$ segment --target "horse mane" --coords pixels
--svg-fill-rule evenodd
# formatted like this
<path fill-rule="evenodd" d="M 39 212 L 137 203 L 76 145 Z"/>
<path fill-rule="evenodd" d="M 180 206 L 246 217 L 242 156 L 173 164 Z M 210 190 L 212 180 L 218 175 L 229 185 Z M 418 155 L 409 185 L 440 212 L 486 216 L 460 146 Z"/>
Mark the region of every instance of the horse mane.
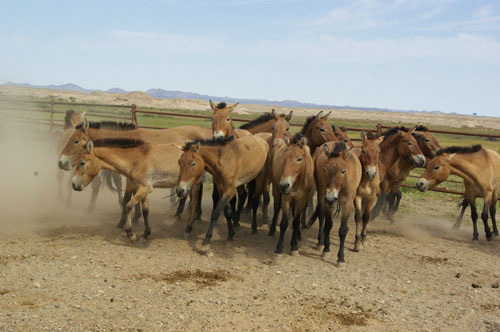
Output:
<path fill-rule="evenodd" d="M 335 133 L 336 129 L 340 129 L 341 131 L 345 133 L 346 131 L 347 133 L 347 128 L 344 126 L 339 126 L 333 125 L 331 126 L 333 131 L 334 131 Z"/>
<path fill-rule="evenodd" d="M 130 130 L 137 129 L 137 127 L 135 124 L 122 122 L 111 121 L 107 121 L 93 122 L 91 121 L 87 124 L 89 124 L 89 128 L 96 129 L 100 129 L 102 128 L 114 130 Z M 83 123 L 78 124 L 75 129 L 82 129 L 83 127 Z"/>
<path fill-rule="evenodd" d="M 420 131 L 427 132 L 428 130 L 428 128 L 427 127 L 422 125 L 417 125 L 419 126 L 415 127 L 415 131 Z"/>
<path fill-rule="evenodd" d="M 223 109 L 227 107 L 227 104 L 224 102 L 219 102 L 216 106 L 217 109 Z"/>
<path fill-rule="evenodd" d="M 75 111 L 73 110 L 67 110 L 65 114 L 65 118 L 64 119 L 65 123 L 64 128 L 66 129 L 73 126 L 73 125 L 71 121 L 72 117 L 75 113 Z"/>
<path fill-rule="evenodd" d="M 307 118 L 305 123 L 303 127 L 300 132 L 301 134 L 305 134 L 305 133 L 311 124 L 316 118 L 316 117 L 317 116 L 313 115 Z"/>
<path fill-rule="evenodd" d="M 462 154 L 468 154 L 477 152 L 481 150 L 482 150 L 482 146 L 479 144 L 478 144 L 468 147 L 454 146 L 448 147 L 444 149 L 441 149 L 435 152 L 435 156 L 439 156 L 445 153 L 448 154 L 455 154 L 453 153 Z"/>
<path fill-rule="evenodd" d="M 370 140 L 374 140 L 378 138 L 379 136 L 376 134 L 372 132 L 365 132 L 366 136 L 367 139 Z"/>
<path fill-rule="evenodd" d="M 253 120 L 240 126 L 240 129 L 244 129 L 247 130 L 255 127 L 263 123 L 265 123 L 271 120 L 275 119 L 275 118 L 272 113 L 266 113 Z M 284 115 L 280 115 L 280 117 L 284 117 Z"/>
<path fill-rule="evenodd" d="M 340 156 L 347 148 L 344 142 L 335 142 L 334 149 L 329 153 L 328 158 L 336 158 Z"/>
<path fill-rule="evenodd" d="M 191 147 L 192 146 L 198 143 L 199 143 L 203 146 L 223 146 L 230 142 L 234 140 L 234 136 L 230 136 L 226 138 L 222 137 L 207 139 L 197 139 L 193 141 L 187 142 L 182 149 L 184 151 L 188 151 Z"/>
<path fill-rule="evenodd" d="M 105 147 L 128 148 L 134 148 L 142 146 L 146 143 L 145 142 L 139 139 L 119 138 L 107 138 L 105 139 L 100 139 L 92 141 L 94 145 L 94 147 Z"/>
<path fill-rule="evenodd" d="M 296 133 L 291 139 L 291 144 L 296 144 L 301 141 L 301 139 L 305 136 L 301 133 Z"/>

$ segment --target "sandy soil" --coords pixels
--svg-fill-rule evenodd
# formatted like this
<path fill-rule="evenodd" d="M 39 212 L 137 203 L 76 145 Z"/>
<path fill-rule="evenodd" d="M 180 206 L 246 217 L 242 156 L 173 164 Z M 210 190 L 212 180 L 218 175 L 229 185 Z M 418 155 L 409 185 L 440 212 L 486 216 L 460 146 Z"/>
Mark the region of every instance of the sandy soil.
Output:
<path fill-rule="evenodd" d="M 183 240 L 184 221 L 176 220 L 165 191 L 158 190 L 151 197 L 151 217 L 153 232 L 148 247 L 130 246 L 123 232 L 115 227 L 119 216 L 119 209 L 114 193 L 102 190 L 94 214 L 86 213 L 90 188 L 80 193 L 73 193 L 70 209 L 58 201 L 56 179 L 56 157 L 54 144 L 45 138 L 4 122 L 0 126 L 0 184 L 0 331 L 337 331 L 500 331 L 500 289 L 491 287 L 500 280 L 500 239 L 487 243 L 482 232 L 480 242 L 472 243 L 470 226 L 457 231 L 451 229 L 451 221 L 417 214 L 399 217 L 399 223 L 391 226 L 383 219 L 372 222 L 369 232 L 369 245 L 360 253 L 353 252 L 353 221 L 348 236 L 345 267 L 340 268 L 335 265 L 335 254 L 328 260 L 322 260 L 315 246 L 316 227 L 305 232 L 298 257 L 273 254 L 277 238 L 267 237 L 267 226 L 260 226 L 258 235 L 252 235 L 248 223 L 244 222 L 238 230 L 233 243 L 226 243 L 226 222 L 218 222 L 212 245 L 214 257 L 203 256 L 198 250 L 207 225 L 210 202 L 207 193 L 204 202 L 204 222 L 196 224 L 193 239 Z M 334 230 L 332 250 L 337 251 L 338 238 Z M 135 231 L 140 232 L 143 226 L 135 225 Z M 287 232 L 287 250 L 291 232 Z"/>
<path fill-rule="evenodd" d="M 102 92 L 85 93 L 75 91 L 40 89 L 0 85 L 0 95 L 17 96 L 31 96 L 41 98 L 53 97 L 78 102 L 84 102 L 114 104 L 126 105 L 135 104 L 141 107 L 150 107 L 204 111 L 210 111 L 208 102 L 201 100 L 172 99 L 154 98 L 142 92 L 132 92 L 125 94 Z M 350 110 L 333 110 L 331 119 L 337 118 L 358 120 L 371 119 L 377 119 L 382 122 L 395 122 L 434 125 L 440 125 L 461 128 L 483 128 L 500 129 L 500 118 L 484 117 L 478 117 L 459 115 L 435 114 L 428 113 L 424 115 L 401 112 L 393 112 Z M 268 112 L 272 106 L 244 104 L 240 104 L 236 110 L 240 114 L 259 112 Z M 306 116 L 318 113 L 319 109 L 294 108 L 295 115 Z M 285 112 L 291 109 L 286 107 L 274 107 L 280 112 Z"/>

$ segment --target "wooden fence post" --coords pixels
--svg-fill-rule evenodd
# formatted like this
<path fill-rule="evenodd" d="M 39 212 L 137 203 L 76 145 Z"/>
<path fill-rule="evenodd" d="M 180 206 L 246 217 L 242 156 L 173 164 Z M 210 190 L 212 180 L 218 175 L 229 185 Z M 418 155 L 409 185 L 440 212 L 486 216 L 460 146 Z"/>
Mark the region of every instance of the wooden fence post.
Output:
<path fill-rule="evenodd" d="M 132 104 L 131 111 L 132 123 L 136 125 L 137 127 L 138 125 L 136 111 L 137 108 L 135 104 Z"/>
<path fill-rule="evenodd" d="M 51 100 L 50 107 L 50 134 L 54 133 L 53 132 L 54 118 L 54 102 L 55 101 Z"/>
<path fill-rule="evenodd" d="M 379 122 L 377 125 L 377 134 L 378 136 L 382 134 L 382 126 Z"/>

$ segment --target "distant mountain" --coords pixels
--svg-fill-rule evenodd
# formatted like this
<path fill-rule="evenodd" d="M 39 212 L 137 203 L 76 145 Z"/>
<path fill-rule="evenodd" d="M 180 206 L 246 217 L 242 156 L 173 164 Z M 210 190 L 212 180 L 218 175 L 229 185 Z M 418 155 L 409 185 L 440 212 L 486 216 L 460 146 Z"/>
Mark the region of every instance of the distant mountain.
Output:
<path fill-rule="evenodd" d="M 166 90 L 159 88 L 154 89 L 150 89 L 144 92 L 156 98 L 167 98 L 172 99 L 176 98 L 191 99 L 222 101 L 233 103 L 268 105 L 296 108 L 312 108 L 335 109 L 346 109 L 372 111 L 398 112 L 417 113 L 435 113 L 444 114 L 444 112 L 437 110 L 430 111 L 424 110 L 419 111 L 415 110 L 395 110 L 383 108 L 365 107 L 355 107 L 346 105 L 342 106 L 326 105 L 308 103 L 292 100 L 273 101 L 262 99 L 251 99 L 213 96 L 181 91 Z M 90 89 L 86 89 L 73 83 L 68 83 L 60 85 L 34 85 L 27 83 L 20 83 L 8 82 L 4 85 L 28 87 L 31 88 L 40 88 L 60 90 L 70 90 L 88 93 L 93 92 L 102 92 L 104 90 Z M 106 92 L 125 94 L 131 92 L 120 88 L 112 88 L 103 92 Z"/>

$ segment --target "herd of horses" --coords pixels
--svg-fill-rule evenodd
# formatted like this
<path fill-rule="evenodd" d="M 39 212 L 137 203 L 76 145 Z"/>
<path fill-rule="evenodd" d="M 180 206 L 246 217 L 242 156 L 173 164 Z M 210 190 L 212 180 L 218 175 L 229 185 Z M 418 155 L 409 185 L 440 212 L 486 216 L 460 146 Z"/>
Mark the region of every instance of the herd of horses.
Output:
<path fill-rule="evenodd" d="M 354 251 L 359 251 L 366 244 L 368 223 L 383 211 L 392 223 L 402 196 L 400 187 L 414 167 L 427 167 L 416 183 L 417 190 L 424 191 L 444 181 L 453 173 L 464 179 L 465 194 L 461 212 L 455 225 L 459 226 L 465 209 L 470 206 L 474 230 L 473 239 L 478 241 L 476 198 L 484 198 L 484 207 L 481 216 L 488 241 L 498 234 L 495 215 L 500 183 L 500 154 L 480 146 L 442 148 L 436 138 L 423 125 L 412 128 L 394 127 L 379 135 L 361 131 L 361 145 L 353 144 L 345 129 L 328 123 L 329 113 L 320 112 L 308 118 L 299 133 L 291 136 L 289 129 L 293 112 L 278 114 L 273 110 L 236 129 L 232 122 L 231 113 L 238 104 L 229 106 L 223 102 L 216 104 L 210 101 L 210 106 L 213 111 L 212 128 L 196 126 L 183 126 L 159 130 L 139 128 L 132 124 L 105 121 L 89 122 L 82 114 L 67 110 L 65 120 L 65 129 L 61 139 L 59 166 L 60 170 L 73 170 L 72 189 L 79 191 L 92 182 L 93 193 L 89 208 L 93 209 L 102 180 L 118 192 L 122 213 L 118 226 L 124 229 L 130 242 L 145 241 L 150 234 L 148 195 L 156 188 L 169 188 L 180 198 L 176 215 L 180 217 L 189 196 L 191 206 L 184 236 L 189 237 L 196 219 L 200 219 L 203 184 L 206 172 L 212 174 L 213 184 L 212 200 L 213 206 L 209 226 L 203 241 L 202 251 L 209 254 L 213 228 L 221 213 L 225 215 L 228 230 L 227 239 L 231 241 L 239 224 L 241 213 L 247 210 L 251 215 L 253 233 L 257 232 L 257 211 L 262 201 L 262 223 L 267 224 L 268 207 L 273 196 L 273 214 L 269 230 L 269 236 L 275 235 L 278 219 L 281 215 L 279 236 L 276 252 L 283 253 L 285 233 L 291 221 L 291 254 L 297 254 L 302 229 L 310 227 L 317 218 L 319 222 L 318 245 L 324 257 L 330 253 L 330 234 L 335 216 L 340 214 L 338 264 L 344 263 L 344 247 L 348 229 L 348 220 L 353 211 L 356 227 Z M 132 224 L 142 216 L 144 220 L 144 233 L 141 238 L 132 231 Z M 121 175 L 126 178 L 125 193 L 121 198 Z M 487 223 L 490 215 L 492 220 L 492 231 Z M 314 206 L 314 193 L 318 197 Z"/>

